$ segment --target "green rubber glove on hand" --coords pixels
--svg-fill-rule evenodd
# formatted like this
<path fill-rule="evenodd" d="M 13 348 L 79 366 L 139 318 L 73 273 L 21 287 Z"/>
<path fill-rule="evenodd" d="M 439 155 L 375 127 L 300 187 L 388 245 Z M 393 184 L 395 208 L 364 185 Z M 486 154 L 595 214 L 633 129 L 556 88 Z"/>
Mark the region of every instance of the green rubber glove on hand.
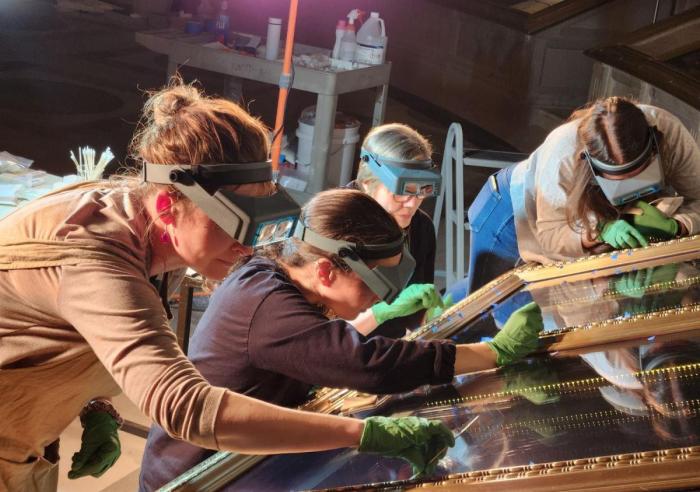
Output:
<path fill-rule="evenodd" d="M 604 224 L 600 233 L 600 238 L 606 243 L 616 249 L 636 248 L 642 246 L 648 246 L 648 241 L 641 232 L 624 220 L 616 220 Z"/>
<path fill-rule="evenodd" d="M 375 453 L 391 457 L 399 457 L 406 460 L 412 465 L 414 476 L 418 476 L 433 473 L 439 460 L 445 456 L 448 448 L 454 446 L 455 442 L 452 432 L 440 421 L 416 417 L 370 417 L 364 420 L 365 425 L 358 450 L 362 452 Z"/>
<path fill-rule="evenodd" d="M 491 342 L 485 342 L 496 354 L 496 362 L 498 366 L 502 366 L 514 363 L 537 349 L 539 340 L 538 334 L 544 327 L 540 308 L 536 303 L 532 302 L 513 312 L 503 327 Z"/>
<path fill-rule="evenodd" d="M 634 206 L 642 210 L 642 215 L 632 215 L 632 223 L 639 232 L 648 238 L 654 237 L 658 237 L 662 239 L 670 239 L 677 236 L 679 228 L 679 224 L 675 219 L 668 217 L 651 204 L 641 200 L 636 202 Z"/>
<path fill-rule="evenodd" d="M 425 321 L 430 321 L 435 318 L 439 317 L 443 312 L 449 308 L 454 305 L 451 294 L 449 294 L 442 299 L 443 306 L 436 306 L 427 310 L 425 317 Z"/>
<path fill-rule="evenodd" d="M 83 431 L 81 439 L 81 450 L 72 456 L 72 467 L 68 474 L 69 479 L 76 479 L 88 475 L 99 477 L 115 463 L 121 454 L 121 447 L 117 429 L 118 425 L 114 418 L 106 412 L 96 411 L 86 414 L 83 420 Z"/>
<path fill-rule="evenodd" d="M 437 306 L 444 307 L 443 302 L 439 294 L 436 290 L 434 284 L 412 284 L 405 288 L 394 301 L 390 304 L 383 302 L 378 303 L 372 306 L 372 311 L 376 320 L 378 325 L 395 318 L 410 315 L 424 309 L 429 309 Z"/>

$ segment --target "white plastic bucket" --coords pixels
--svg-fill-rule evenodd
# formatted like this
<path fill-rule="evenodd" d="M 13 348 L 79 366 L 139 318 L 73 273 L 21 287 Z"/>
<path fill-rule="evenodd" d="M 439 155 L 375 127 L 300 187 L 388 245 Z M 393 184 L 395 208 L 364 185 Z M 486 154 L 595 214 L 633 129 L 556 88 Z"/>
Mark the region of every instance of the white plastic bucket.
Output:
<path fill-rule="evenodd" d="M 326 170 L 326 181 L 323 187 L 333 187 L 342 186 L 351 180 L 354 163 L 355 151 L 355 145 L 360 139 L 359 130 L 360 122 L 341 113 L 336 113 L 336 128 L 334 128 L 331 144 L 331 149 Z M 314 114 L 305 110 L 297 128 L 296 134 L 298 141 L 296 160 L 300 173 L 308 177 L 311 170 L 314 129 L 313 118 Z"/>

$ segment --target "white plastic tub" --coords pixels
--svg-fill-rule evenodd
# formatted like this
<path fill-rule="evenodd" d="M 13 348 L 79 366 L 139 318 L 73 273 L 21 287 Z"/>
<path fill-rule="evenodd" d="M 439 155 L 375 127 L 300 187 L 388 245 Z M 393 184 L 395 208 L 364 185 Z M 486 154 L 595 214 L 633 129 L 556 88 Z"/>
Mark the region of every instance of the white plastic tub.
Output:
<path fill-rule="evenodd" d="M 326 181 L 324 188 L 341 186 L 351 181 L 355 155 L 355 147 L 360 138 L 359 131 L 360 121 L 337 111 L 331 145 L 331 151 L 326 172 Z M 315 106 L 304 109 L 299 120 L 299 125 L 296 132 L 298 139 L 297 156 L 296 154 L 297 169 L 300 174 L 308 177 L 311 173 L 311 167 L 315 114 Z"/>

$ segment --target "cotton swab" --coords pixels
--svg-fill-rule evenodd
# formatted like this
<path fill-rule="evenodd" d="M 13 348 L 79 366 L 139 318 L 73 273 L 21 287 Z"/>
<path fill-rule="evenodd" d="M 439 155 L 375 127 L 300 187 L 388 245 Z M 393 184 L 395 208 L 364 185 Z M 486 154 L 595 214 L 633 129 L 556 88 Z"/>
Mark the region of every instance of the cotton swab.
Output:
<path fill-rule="evenodd" d="M 97 164 L 93 169 L 90 175 L 90 179 L 99 179 L 101 178 L 106 167 L 111 161 L 114 157 L 114 156 L 109 147 L 107 147 L 106 150 L 101 153 L 99 160 Z M 94 149 L 93 151 L 93 162 L 94 160 Z"/>
<path fill-rule="evenodd" d="M 78 148 L 78 157 L 76 158 L 75 154 L 71 149 L 70 156 L 76 167 L 77 175 L 83 180 L 97 180 L 101 179 L 106 167 L 113 159 L 114 155 L 108 146 L 101 154 L 99 160 L 96 165 L 95 160 L 96 151 L 92 148 L 87 146 Z"/>
<path fill-rule="evenodd" d="M 75 156 L 74 152 L 71 149 L 70 153 L 70 157 L 72 161 L 73 161 L 75 165 L 77 170 L 79 170 L 79 163 Z"/>

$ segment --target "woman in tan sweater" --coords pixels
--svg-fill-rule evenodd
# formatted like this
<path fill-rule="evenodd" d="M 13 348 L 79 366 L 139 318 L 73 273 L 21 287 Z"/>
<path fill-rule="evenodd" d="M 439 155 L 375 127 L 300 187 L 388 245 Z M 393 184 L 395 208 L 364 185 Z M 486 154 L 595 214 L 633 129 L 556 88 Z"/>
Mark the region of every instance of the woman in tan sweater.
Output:
<path fill-rule="evenodd" d="M 309 451 L 358 446 L 363 450 L 400 456 L 412 454 L 427 462 L 453 441 L 450 433 L 438 423 L 415 419 L 361 420 L 301 412 L 272 405 L 208 384 L 182 353 L 171 330 L 159 295 L 148 277 L 190 266 L 209 278 L 222 279 L 237 257 L 251 251 L 222 230 L 205 212 L 171 186 L 151 184 L 132 178 L 119 181 L 89 183 L 62 190 L 27 204 L 0 222 L 0 473 L 0 490 L 54 490 L 57 482 L 57 438 L 90 401 L 84 417 L 84 447 L 72 476 L 103 473 L 118 456 L 118 440 L 111 408 L 91 401 L 123 391 L 140 409 L 173 436 L 207 448 L 255 454 Z M 175 85 L 151 96 L 145 107 L 143 122 L 133 141 L 135 156 L 143 163 L 184 165 L 261 162 L 268 158 L 267 128 L 232 102 L 206 98 L 190 86 Z M 270 182 L 230 186 L 237 195 L 266 196 L 274 191 Z"/>

